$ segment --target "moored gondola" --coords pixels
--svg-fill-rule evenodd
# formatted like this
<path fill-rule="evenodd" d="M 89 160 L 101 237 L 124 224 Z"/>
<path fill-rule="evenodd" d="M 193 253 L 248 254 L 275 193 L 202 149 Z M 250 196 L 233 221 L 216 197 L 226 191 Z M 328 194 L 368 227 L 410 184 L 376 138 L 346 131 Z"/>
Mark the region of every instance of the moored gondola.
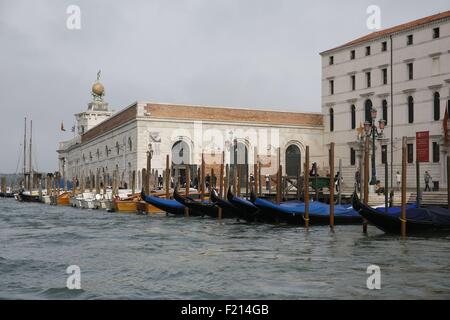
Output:
<path fill-rule="evenodd" d="M 210 217 L 217 217 L 218 213 L 218 207 L 216 207 L 213 203 L 209 203 L 204 201 L 197 201 L 192 198 L 187 196 L 182 196 L 175 188 L 173 195 L 175 200 L 177 201 L 186 207 L 189 208 L 190 212 L 198 212 Z"/>
<path fill-rule="evenodd" d="M 217 206 L 223 209 L 222 214 L 227 214 L 232 218 L 239 218 L 239 209 L 235 207 L 232 203 L 227 200 L 220 198 L 217 193 L 216 190 L 212 189 L 210 195 L 211 201 Z"/>
<path fill-rule="evenodd" d="M 242 219 L 248 222 L 253 222 L 257 221 L 264 222 L 259 219 L 259 213 L 258 215 L 259 209 L 253 203 L 245 199 L 235 196 L 232 192 L 230 187 L 228 188 L 227 197 L 228 201 L 238 210 L 235 211 L 239 219 Z"/>
<path fill-rule="evenodd" d="M 435 232 L 450 232 L 450 215 L 448 209 L 439 207 L 419 208 L 409 207 L 406 211 L 406 230 L 407 234 L 419 234 Z M 401 210 L 389 210 L 387 214 L 383 211 L 375 209 L 361 202 L 356 193 L 354 193 L 352 197 L 352 204 L 355 210 L 372 224 L 386 233 L 397 234 L 401 234 Z"/>
<path fill-rule="evenodd" d="M 259 210 L 260 219 L 270 223 L 277 222 L 298 225 L 305 225 L 305 203 L 298 201 L 289 201 L 276 204 L 264 199 L 258 198 L 252 192 L 251 200 Z M 319 202 L 311 202 L 309 205 L 309 221 L 310 225 L 326 225 L 330 223 L 330 206 L 327 204 Z M 335 224 L 358 224 L 362 222 L 361 216 L 351 207 L 343 205 L 335 205 L 334 216 L 334 220 Z"/>
<path fill-rule="evenodd" d="M 144 194 L 146 193 L 142 189 L 141 195 L 142 200 L 158 208 L 163 211 L 174 215 L 183 216 L 185 212 L 186 207 L 178 201 L 170 199 L 165 199 L 158 197 Z M 189 214 L 193 216 L 203 216 L 204 214 L 200 212 L 192 210 L 189 210 Z"/>

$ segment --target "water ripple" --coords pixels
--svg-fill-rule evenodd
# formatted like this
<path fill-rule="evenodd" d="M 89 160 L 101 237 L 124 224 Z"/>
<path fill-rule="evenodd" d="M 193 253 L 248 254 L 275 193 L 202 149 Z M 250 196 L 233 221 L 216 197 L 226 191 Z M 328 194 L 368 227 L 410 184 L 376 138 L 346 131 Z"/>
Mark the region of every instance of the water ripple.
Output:
<path fill-rule="evenodd" d="M 362 235 L 362 226 L 337 226 L 334 233 L 327 227 L 314 227 L 307 231 L 303 228 L 244 223 L 227 220 L 220 222 L 205 218 L 183 218 L 160 216 L 123 215 L 96 210 L 82 210 L 71 208 L 19 203 L 9 199 L 0 199 L 0 299 L 245 299 L 417 299 L 450 299 L 450 236 L 418 237 L 403 240 L 395 236 L 388 236 L 369 226 L 369 236 Z M 369 291 L 366 287 L 366 267 L 372 264 L 380 265 L 382 273 L 382 291 Z M 65 286 L 68 275 L 65 268 L 77 264 L 81 269 L 81 290 L 69 290 Z"/>

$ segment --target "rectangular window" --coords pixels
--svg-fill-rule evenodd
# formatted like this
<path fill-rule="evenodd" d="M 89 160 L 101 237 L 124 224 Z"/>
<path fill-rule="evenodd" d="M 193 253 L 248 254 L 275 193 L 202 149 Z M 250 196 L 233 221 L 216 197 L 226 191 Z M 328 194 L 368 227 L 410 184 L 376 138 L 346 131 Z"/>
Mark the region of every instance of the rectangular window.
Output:
<path fill-rule="evenodd" d="M 433 156 L 433 162 L 435 163 L 439 163 L 440 159 L 440 148 L 438 142 L 433 142 L 432 148 Z"/>
<path fill-rule="evenodd" d="M 436 39 L 440 37 L 440 28 L 438 27 L 436 28 L 434 28 L 433 31 L 433 39 Z"/>
<path fill-rule="evenodd" d="M 367 88 L 370 88 L 371 86 L 371 74 L 370 72 L 366 72 L 366 80 Z"/>
<path fill-rule="evenodd" d="M 369 46 L 368 45 L 365 49 L 365 54 L 366 56 L 370 56 L 371 54 L 371 47 Z"/>
<path fill-rule="evenodd" d="M 334 80 L 330 80 L 329 83 L 330 90 L 330 94 L 333 95 L 334 93 Z"/>
<path fill-rule="evenodd" d="M 413 163 L 414 159 L 413 146 L 413 144 L 407 144 L 407 162 L 409 163 Z"/>
<path fill-rule="evenodd" d="M 334 56 L 330 56 L 329 59 L 329 65 L 333 65 L 334 63 Z"/>
<path fill-rule="evenodd" d="M 383 52 L 387 51 L 387 42 L 385 41 L 383 42 L 382 43 L 382 47 L 381 51 Z"/>
<path fill-rule="evenodd" d="M 351 90 L 354 91 L 356 90 L 356 77 L 357 76 L 353 75 L 351 77 Z"/>
<path fill-rule="evenodd" d="M 440 58 L 438 57 L 434 57 L 432 61 L 432 75 L 439 75 L 440 73 Z"/>
<path fill-rule="evenodd" d="M 408 78 L 409 80 L 413 80 L 414 76 L 414 74 L 413 63 L 409 63 L 407 64 L 408 74 Z"/>
<path fill-rule="evenodd" d="M 408 35 L 407 38 L 407 45 L 412 45 L 413 43 L 413 35 Z"/>
<path fill-rule="evenodd" d="M 388 81 L 388 77 L 387 68 L 383 68 L 385 69 L 382 69 L 382 77 L 383 85 L 387 85 Z"/>
<path fill-rule="evenodd" d="M 382 145 L 381 152 L 381 158 L 382 164 L 386 164 L 387 162 L 387 145 Z"/>
<path fill-rule="evenodd" d="M 350 60 L 354 60 L 356 55 L 355 52 L 355 50 L 351 50 L 350 53 Z"/>
<path fill-rule="evenodd" d="M 350 150 L 350 165 L 355 165 L 356 163 L 356 156 L 355 151 L 352 147 Z"/>

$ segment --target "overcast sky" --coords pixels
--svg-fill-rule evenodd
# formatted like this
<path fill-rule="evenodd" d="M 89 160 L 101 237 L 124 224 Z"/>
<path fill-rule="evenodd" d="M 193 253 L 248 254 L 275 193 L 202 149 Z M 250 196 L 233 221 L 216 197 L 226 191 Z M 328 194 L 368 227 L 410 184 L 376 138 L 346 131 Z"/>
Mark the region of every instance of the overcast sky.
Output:
<path fill-rule="evenodd" d="M 114 109 L 118 110 L 137 100 L 237 107 L 249 107 L 283 110 L 320 112 L 320 52 L 371 32 L 366 28 L 367 6 L 374 4 L 381 8 L 382 28 L 450 9 L 449 0 L 416 1 L 398 0 L 394 1 L 366 0 L 339 1 L 261 0 L 160 0 L 156 1 L 44 0 L 0 0 L 0 172 L 15 172 L 23 136 L 23 117 L 33 118 L 35 162 L 40 171 L 54 171 L 57 167 L 57 141 L 71 139 L 70 127 L 74 124 L 73 114 L 85 110 L 91 98 L 90 89 L 98 69 L 102 69 L 102 81 L 106 89 L 106 99 Z M 66 26 L 67 15 L 66 10 L 69 5 L 78 5 L 81 9 L 81 30 L 69 30 Z M 67 133 L 60 132 L 61 120 L 65 125 Z"/>

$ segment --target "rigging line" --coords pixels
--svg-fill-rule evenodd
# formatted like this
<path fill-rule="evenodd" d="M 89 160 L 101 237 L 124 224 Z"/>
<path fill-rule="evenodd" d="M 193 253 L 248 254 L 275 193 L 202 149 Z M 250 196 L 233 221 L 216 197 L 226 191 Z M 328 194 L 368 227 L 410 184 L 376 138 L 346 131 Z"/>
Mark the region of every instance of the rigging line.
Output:
<path fill-rule="evenodd" d="M 23 147 L 21 143 L 19 143 L 19 150 L 18 161 L 16 167 L 16 171 L 15 169 L 14 175 L 13 182 L 12 180 L 11 186 L 15 184 L 16 182 L 18 172 L 19 168 L 19 166 L 21 163 L 22 151 L 22 147 Z"/>
<path fill-rule="evenodd" d="M 39 172 L 37 162 L 37 157 L 36 148 L 33 148 L 32 152 L 33 154 L 33 160 L 32 160 L 34 164 L 34 168 L 33 171 L 38 172 Z"/>

